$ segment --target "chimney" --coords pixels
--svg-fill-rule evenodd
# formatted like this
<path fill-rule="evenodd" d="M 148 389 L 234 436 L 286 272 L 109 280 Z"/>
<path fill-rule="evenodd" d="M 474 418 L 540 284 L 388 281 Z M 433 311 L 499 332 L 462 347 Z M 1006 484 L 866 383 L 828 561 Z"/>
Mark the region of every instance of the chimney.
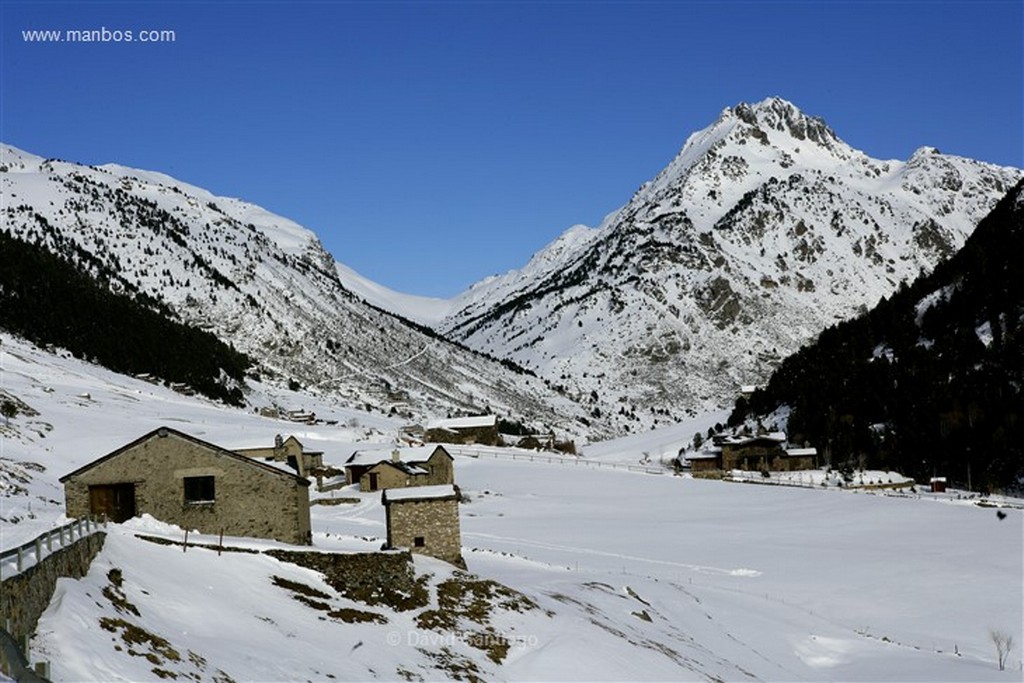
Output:
<path fill-rule="evenodd" d="M 401 461 L 400 452 L 398 449 L 394 449 L 391 454 L 391 458 L 393 462 L 399 462 Z"/>

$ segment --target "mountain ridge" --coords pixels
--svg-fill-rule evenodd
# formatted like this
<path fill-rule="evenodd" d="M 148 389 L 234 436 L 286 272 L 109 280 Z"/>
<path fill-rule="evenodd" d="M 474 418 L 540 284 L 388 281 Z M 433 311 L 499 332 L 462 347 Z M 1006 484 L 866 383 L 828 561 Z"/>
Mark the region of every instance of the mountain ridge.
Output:
<path fill-rule="evenodd" d="M 573 249 L 565 249 L 560 236 L 522 268 L 488 280 L 462 294 L 459 307 L 438 327 L 443 333 L 499 357 L 509 357 L 581 397 L 607 396 L 642 429 L 731 402 L 737 386 L 765 380 L 769 369 L 828 324 L 863 309 L 959 248 L 976 223 L 1023 172 L 919 148 L 907 161 L 879 161 L 846 145 L 820 118 L 808 116 L 779 97 L 725 109 L 712 125 L 691 135 L 673 161 Z"/>
<path fill-rule="evenodd" d="M 72 245 L 112 273 L 113 286 L 161 297 L 183 320 L 211 330 L 260 359 L 272 379 L 335 393 L 342 402 L 423 419 L 438 415 L 495 410 L 593 438 L 663 426 L 731 404 L 737 385 L 763 382 L 778 363 L 828 325 L 863 310 L 955 251 L 1004 191 L 1024 173 L 920 148 L 907 161 L 878 161 L 848 146 L 820 119 L 777 97 L 724 109 L 710 126 L 692 134 L 670 163 L 597 227 L 573 226 L 537 252 L 523 268 L 484 279 L 449 301 L 401 294 L 367 280 L 328 253 L 309 229 L 241 200 L 220 197 L 162 174 L 114 166 L 90 167 L 42 159 L 4 145 L 5 227 L 59 250 Z M 483 355 L 470 361 L 459 346 Z M 523 379 L 516 366 L 538 377 Z M 507 364 L 492 371 L 494 358 Z"/>
<path fill-rule="evenodd" d="M 443 340 L 439 335 L 368 304 L 342 284 L 337 264 L 310 230 L 242 200 L 220 197 L 160 174 L 112 165 L 94 167 L 40 158 L 4 144 L 2 151 L 3 231 L 47 248 L 87 273 L 105 276 L 114 292 L 142 292 L 160 302 L 182 322 L 205 329 L 234 344 L 261 364 L 257 373 L 269 381 L 331 395 L 342 405 L 419 420 L 448 415 L 490 411 L 546 429 L 574 436 L 588 430 L 585 410 L 540 380 L 517 370 L 513 365 Z"/>

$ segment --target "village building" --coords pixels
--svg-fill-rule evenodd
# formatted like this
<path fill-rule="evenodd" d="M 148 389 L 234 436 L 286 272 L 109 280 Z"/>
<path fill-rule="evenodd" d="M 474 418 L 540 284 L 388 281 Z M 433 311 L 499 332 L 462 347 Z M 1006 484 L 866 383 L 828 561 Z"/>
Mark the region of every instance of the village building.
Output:
<path fill-rule="evenodd" d="M 236 453 L 251 458 L 287 464 L 301 476 L 309 476 L 312 471 L 323 467 L 323 452 L 306 450 L 300 441 L 294 436 L 290 436 L 285 439 L 280 434 L 275 436 L 274 445 L 270 446 L 257 446 L 231 449 Z"/>
<path fill-rule="evenodd" d="M 814 447 L 802 448 L 786 448 L 786 436 L 782 431 L 757 435 L 739 436 L 718 436 L 699 453 L 689 455 L 687 459 L 690 471 L 695 474 L 732 470 L 753 471 L 793 471 L 815 469 L 817 465 L 817 451 Z"/>
<path fill-rule="evenodd" d="M 446 484 L 402 489 L 387 489 L 383 491 L 381 501 L 385 509 L 387 536 L 386 548 L 407 548 L 414 553 L 431 556 L 461 567 L 466 567 L 461 552 L 461 539 L 459 517 L 459 492 L 457 486 Z"/>
<path fill-rule="evenodd" d="M 442 445 L 433 445 L 395 449 L 379 449 L 367 451 L 357 451 L 345 462 L 346 480 L 348 484 L 358 483 L 361 491 L 375 491 L 380 489 L 413 487 L 450 484 L 454 484 L 454 459 Z"/>
<path fill-rule="evenodd" d="M 500 440 L 496 416 L 492 415 L 465 417 L 438 420 L 428 423 L 424 437 L 425 441 L 457 444 L 500 445 Z"/>
<path fill-rule="evenodd" d="M 722 452 L 722 468 L 728 470 L 736 469 L 740 470 L 761 471 L 769 469 L 769 464 L 782 452 L 786 437 L 784 433 L 778 432 L 757 435 L 730 437 L 721 440 L 717 442 Z"/>
<path fill-rule="evenodd" d="M 802 448 L 786 448 L 773 464 L 773 470 L 778 471 L 794 471 L 815 469 L 817 466 L 817 449 L 813 447 L 806 447 Z"/>
<path fill-rule="evenodd" d="M 714 448 L 714 450 L 708 449 L 702 452 L 695 454 L 691 454 L 688 458 L 688 463 L 690 471 L 695 475 L 699 475 L 705 473 L 719 471 L 722 469 L 721 462 L 721 448 Z"/>
<path fill-rule="evenodd" d="M 940 493 L 946 491 L 947 487 L 947 477 L 932 477 L 930 480 L 930 488 L 931 492 Z"/>
<path fill-rule="evenodd" d="M 162 427 L 60 478 L 65 487 L 66 515 L 77 518 L 93 514 L 118 523 L 145 512 L 162 521 L 204 533 L 267 538 L 295 544 L 309 544 L 311 540 L 308 487 L 310 482 L 291 471 L 286 464 L 247 457 L 167 427 Z"/>

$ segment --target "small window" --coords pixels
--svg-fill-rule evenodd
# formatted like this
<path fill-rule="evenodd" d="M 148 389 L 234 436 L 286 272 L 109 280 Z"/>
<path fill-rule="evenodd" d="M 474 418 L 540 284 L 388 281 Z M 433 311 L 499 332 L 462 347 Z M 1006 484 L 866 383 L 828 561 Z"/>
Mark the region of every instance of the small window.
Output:
<path fill-rule="evenodd" d="M 215 499 L 215 493 L 214 476 L 201 476 L 197 477 L 184 477 L 184 499 L 186 503 L 212 503 Z"/>
<path fill-rule="evenodd" d="M 425 538 L 422 536 L 418 536 L 414 538 L 414 547 L 421 548 L 425 546 Z"/>

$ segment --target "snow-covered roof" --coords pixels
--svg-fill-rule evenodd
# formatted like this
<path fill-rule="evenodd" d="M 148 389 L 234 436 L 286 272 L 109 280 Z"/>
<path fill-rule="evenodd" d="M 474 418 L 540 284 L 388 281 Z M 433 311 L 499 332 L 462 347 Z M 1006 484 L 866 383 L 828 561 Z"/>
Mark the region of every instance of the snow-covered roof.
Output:
<path fill-rule="evenodd" d="M 378 449 L 367 451 L 357 451 L 345 461 L 345 466 L 358 465 L 374 465 L 384 460 L 388 460 L 392 459 L 392 451 L 395 449 Z"/>
<path fill-rule="evenodd" d="M 775 441 L 781 443 L 786 441 L 786 434 L 783 432 L 770 432 L 765 434 L 736 436 L 729 436 L 722 440 L 722 444 L 733 445 L 745 445 L 760 440 L 766 440 Z"/>
<path fill-rule="evenodd" d="M 453 418 L 432 421 L 427 424 L 427 429 L 460 429 L 490 427 L 495 425 L 497 418 L 493 415 L 486 415 L 482 416 Z"/>
<path fill-rule="evenodd" d="M 171 436 L 194 443 L 220 454 L 270 470 L 276 473 L 288 475 L 307 487 L 310 482 L 301 476 L 285 462 L 278 462 L 261 458 L 254 458 L 232 451 L 169 427 L 161 426 L 131 442 L 65 475 L 59 479 L 62 483 L 92 468 L 101 463 L 113 458 L 150 439 Z"/>
<path fill-rule="evenodd" d="M 930 479 L 930 483 L 944 483 L 948 480 L 947 479 L 946 477 L 933 477 Z"/>
<path fill-rule="evenodd" d="M 400 448 L 392 448 L 376 449 L 365 451 L 357 451 L 346 461 L 345 465 L 373 465 L 385 460 L 390 461 L 394 460 L 393 453 L 397 451 L 399 460 L 405 463 L 426 462 L 440 446 L 433 444 L 431 445 Z"/>
<path fill-rule="evenodd" d="M 812 456 L 817 455 L 817 450 L 813 447 L 808 447 L 806 448 L 791 448 L 786 450 L 786 455 L 791 456 L 797 457 L 802 456 Z"/>
<path fill-rule="evenodd" d="M 458 496 L 454 485 L 448 484 L 444 485 L 437 485 L 401 488 L 395 489 L 385 489 L 382 495 L 382 502 L 386 503 L 388 502 L 412 500 L 441 499 Z"/>
<path fill-rule="evenodd" d="M 720 449 L 716 452 L 711 452 L 705 451 L 698 453 L 696 453 L 686 456 L 686 459 L 691 460 L 716 459 L 720 454 Z"/>

